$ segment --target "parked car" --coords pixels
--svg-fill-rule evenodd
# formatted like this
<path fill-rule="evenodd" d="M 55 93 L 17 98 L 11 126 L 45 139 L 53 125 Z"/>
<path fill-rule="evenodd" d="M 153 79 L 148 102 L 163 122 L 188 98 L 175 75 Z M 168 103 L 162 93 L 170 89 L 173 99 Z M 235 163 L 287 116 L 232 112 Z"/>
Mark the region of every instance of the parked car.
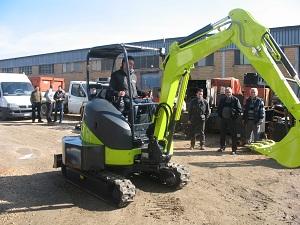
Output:
<path fill-rule="evenodd" d="M 68 113 L 73 114 L 81 114 L 83 111 L 85 103 L 89 100 L 88 99 L 87 88 L 86 81 L 70 81 L 69 91 L 67 95 L 67 101 Z M 89 83 L 90 89 L 93 93 L 89 93 L 92 95 L 96 95 L 94 96 L 100 95 L 103 90 L 108 88 L 109 84 L 108 82 L 94 82 L 90 81 Z"/>

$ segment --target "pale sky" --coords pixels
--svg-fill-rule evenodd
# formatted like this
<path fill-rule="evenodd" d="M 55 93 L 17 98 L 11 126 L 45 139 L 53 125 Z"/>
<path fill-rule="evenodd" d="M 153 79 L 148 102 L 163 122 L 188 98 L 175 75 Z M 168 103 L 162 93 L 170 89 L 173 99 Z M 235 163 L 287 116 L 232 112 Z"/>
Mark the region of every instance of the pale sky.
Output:
<path fill-rule="evenodd" d="M 100 45 L 150 40 L 186 36 L 208 24 L 216 22 L 228 15 L 229 11 L 235 8 L 241 8 L 250 12 L 257 21 L 269 28 L 285 26 L 300 25 L 300 0 L 253 0 L 249 1 L 233 0 L 152 0 L 148 1 L 138 0 L 22 0 L 0 0 L 0 59 L 12 58 L 47 53 L 86 48 Z"/>

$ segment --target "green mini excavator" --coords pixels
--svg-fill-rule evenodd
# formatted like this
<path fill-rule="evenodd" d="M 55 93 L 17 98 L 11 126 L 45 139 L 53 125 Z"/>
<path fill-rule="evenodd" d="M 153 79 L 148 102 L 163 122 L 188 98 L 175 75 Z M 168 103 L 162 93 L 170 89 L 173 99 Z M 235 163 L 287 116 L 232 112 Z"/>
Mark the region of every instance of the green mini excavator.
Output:
<path fill-rule="evenodd" d="M 300 106 L 299 101 L 278 66 L 278 62 L 281 62 L 285 69 L 285 73 L 290 75 L 299 85 L 300 81 L 296 72 L 270 33 L 269 29 L 261 25 L 247 12 L 241 9 L 234 9 L 223 19 L 213 24 L 210 24 L 199 30 L 171 45 L 168 53 L 164 58 L 162 63 L 163 77 L 162 75 L 160 101 L 158 105 L 148 101 L 141 101 L 137 102 L 130 96 L 130 109 L 126 118 L 102 93 L 90 100 L 85 107 L 80 136 L 68 136 L 63 138 L 63 153 L 54 156 L 54 167 L 61 167 L 65 177 L 73 183 L 90 190 L 100 184 L 96 191 L 120 207 L 124 207 L 133 200 L 135 193 L 135 187 L 130 179 L 132 174 L 153 178 L 166 185 L 173 188 L 181 188 L 189 182 L 189 171 L 183 166 L 170 161 L 173 154 L 173 138 L 176 122 L 180 119 L 181 110 L 191 70 L 196 62 L 216 51 L 231 44 L 235 44 L 281 100 L 295 119 L 295 125 L 281 142 L 267 141 L 250 146 L 255 150 L 271 157 L 286 167 L 300 167 Z M 90 48 L 87 57 L 87 84 L 89 81 L 89 77 L 92 59 L 105 58 L 115 61 L 121 56 L 128 62 L 128 56 L 140 53 L 151 54 L 159 54 L 159 49 L 121 44 Z M 129 84 L 129 95 L 132 96 L 132 91 Z M 178 99 L 174 106 L 174 98 Z M 129 75 L 126 82 L 130 83 Z M 126 74 L 130 74 L 128 67 Z"/>

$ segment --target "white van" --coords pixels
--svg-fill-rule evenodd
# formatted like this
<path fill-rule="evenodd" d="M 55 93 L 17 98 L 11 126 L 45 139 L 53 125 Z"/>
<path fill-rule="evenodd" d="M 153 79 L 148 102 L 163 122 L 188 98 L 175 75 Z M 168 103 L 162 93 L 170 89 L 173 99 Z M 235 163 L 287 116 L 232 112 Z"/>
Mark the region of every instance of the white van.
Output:
<path fill-rule="evenodd" d="M 87 88 L 86 81 L 70 81 L 69 91 L 67 97 L 67 101 L 68 113 L 73 114 L 80 114 L 82 111 L 85 104 L 88 100 L 87 92 Z M 107 89 L 109 85 L 109 83 L 103 83 L 91 81 L 89 82 L 90 90 L 94 90 L 96 91 L 96 95 L 102 93 L 100 93 L 102 89 Z"/>
<path fill-rule="evenodd" d="M 25 74 L 7 73 L 0 73 L 0 119 L 5 120 L 8 118 L 13 118 L 20 117 L 22 118 L 27 117 L 31 117 L 31 112 L 32 108 L 30 100 L 31 93 L 33 90 L 33 86 L 28 78 Z"/>

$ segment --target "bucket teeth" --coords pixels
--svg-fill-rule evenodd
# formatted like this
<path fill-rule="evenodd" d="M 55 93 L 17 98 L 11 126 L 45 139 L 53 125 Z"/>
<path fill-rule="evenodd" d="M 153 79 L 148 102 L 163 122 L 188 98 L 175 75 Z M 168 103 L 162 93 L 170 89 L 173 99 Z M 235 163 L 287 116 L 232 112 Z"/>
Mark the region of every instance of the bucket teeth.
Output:
<path fill-rule="evenodd" d="M 245 146 L 251 149 L 269 157 L 270 157 L 275 160 L 281 165 L 285 167 L 292 168 L 300 167 L 300 152 L 299 148 L 300 144 L 300 136 L 299 138 L 300 131 L 300 127 L 298 126 L 294 126 L 296 127 L 292 127 L 284 138 L 278 142 L 272 141 L 274 140 L 264 140 Z"/>
<path fill-rule="evenodd" d="M 257 151 L 272 147 L 276 142 L 275 141 L 266 139 L 267 140 L 263 140 L 259 141 L 246 145 L 245 146 L 253 150 Z"/>

